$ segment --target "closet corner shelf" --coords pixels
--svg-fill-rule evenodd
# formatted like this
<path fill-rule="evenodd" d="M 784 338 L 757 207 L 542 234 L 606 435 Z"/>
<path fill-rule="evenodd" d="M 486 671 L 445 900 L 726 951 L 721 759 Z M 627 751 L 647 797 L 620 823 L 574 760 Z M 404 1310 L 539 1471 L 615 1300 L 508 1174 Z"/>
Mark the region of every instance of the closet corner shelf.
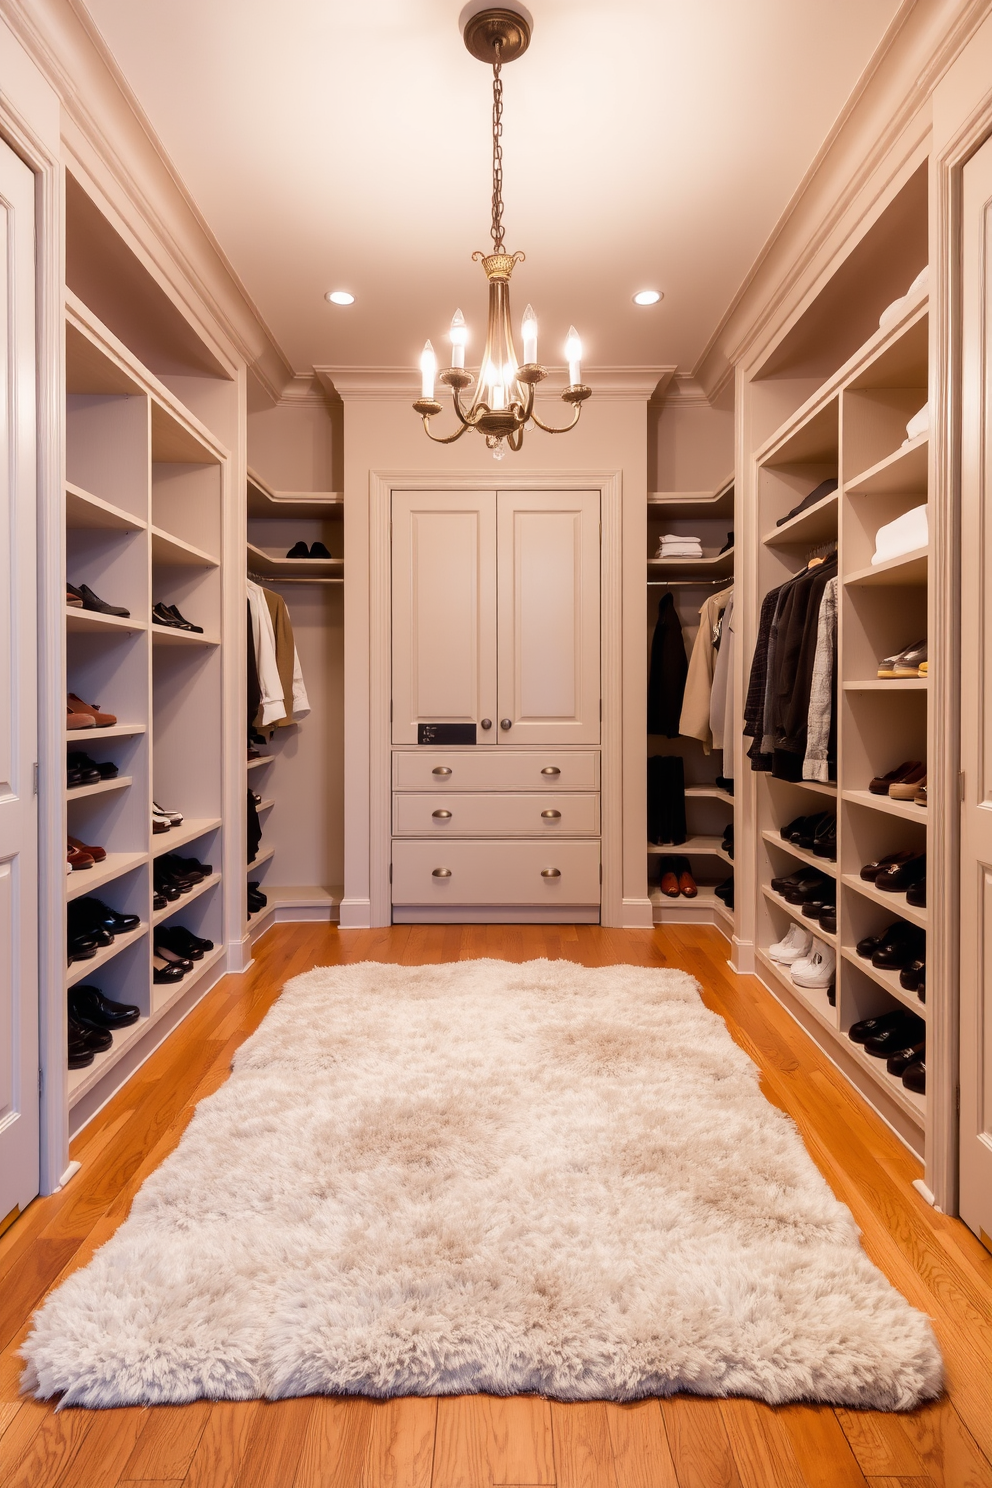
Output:
<path fill-rule="evenodd" d="M 274 909 L 289 907 L 302 909 L 306 908 L 335 910 L 339 909 L 344 893 L 343 885 L 335 886 L 295 886 L 277 885 L 266 889 L 269 905 Z"/>
<path fill-rule="evenodd" d="M 147 526 L 144 520 L 67 481 L 65 486 L 66 500 L 66 527 L 72 529 L 89 529 L 127 531 L 141 531 Z"/>
<path fill-rule="evenodd" d="M 920 1002 L 915 992 L 906 991 L 899 982 L 899 972 L 873 966 L 871 961 L 858 955 L 855 947 L 843 946 L 842 951 L 843 958 L 880 986 L 893 997 L 908 1007 L 925 1021 L 927 1014 L 926 1005 Z"/>
<path fill-rule="evenodd" d="M 674 520 L 698 520 L 734 519 L 734 482 L 731 476 L 714 491 L 666 491 L 648 492 L 647 507 L 657 520 L 667 516 Z"/>
<path fill-rule="evenodd" d="M 762 540 L 764 546 L 803 546 L 814 545 L 837 537 L 838 493 L 834 491 L 813 506 L 767 533 Z"/>
<path fill-rule="evenodd" d="M 804 1007 L 811 1011 L 820 1023 L 836 1036 L 839 1032 L 837 1008 L 829 1003 L 826 989 L 812 988 L 804 988 L 797 985 L 785 969 L 768 955 L 766 950 L 759 947 L 755 952 L 758 963 Z"/>
<path fill-rule="evenodd" d="M 253 861 L 247 864 L 246 871 L 249 873 L 261 867 L 273 858 L 276 850 L 274 845 L 259 853 Z"/>
<path fill-rule="evenodd" d="M 677 845 L 669 844 L 659 845 L 647 841 L 647 856 L 715 856 L 730 864 L 733 861 L 721 845 L 721 837 L 697 835 L 688 838 L 682 843 Z"/>
<path fill-rule="evenodd" d="M 254 518 L 274 518 L 288 520 L 302 520 L 340 517 L 343 513 L 344 498 L 342 492 L 326 491 L 275 491 L 256 473 L 249 469 L 247 473 L 247 516 Z"/>
<path fill-rule="evenodd" d="M 98 782 L 90 785 L 73 787 L 67 787 L 65 794 L 68 802 L 80 799 L 84 799 L 128 787 L 132 784 L 133 777 L 126 775 Z"/>
<path fill-rule="evenodd" d="M 734 569 L 734 549 L 730 548 L 726 552 L 697 558 L 648 558 L 647 563 L 648 578 L 663 579 L 669 575 L 673 577 L 698 578 L 704 581 L 715 578 L 732 578 Z"/>
<path fill-rule="evenodd" d="M 73 871 L 70 875 L 66 875 L 66 899 L 69 901 L 94 892 L 101 887 L 130 871 L 146 863 L 150 857 L 147 852 L 130 853 L 122 852 L 110 852 L 104 861 L 90 869 Z"/>
<path fill-rule="evenodd" d="M 928 548 L 920 548 L 879 564 L 866 567 L 848 574 L 843 581 L 846 587 L 910 586 L 923 585 L 927 582 L 928 559 Z"/>
<path fill-rule="evenodd" d="M 902 678 L 890 679 L 878 678 L 847 682 L 843 682 L 843 690 L 850 692 L 917 691 L 926 692 L 928 684 L 928 677 L 920 678 Z"/>
<path fill-rule="evenodd" d="M 271 762 L 275 757 L 271 755 L 266 755 L 255 759 L 247 761 L 247 770 L 251 770 L 259 768 Z"/>
<path fill-rule="evenodd" d="M 267 798 L 256 804 L 256 810 L 259 812 L 266 811 L 272 808 L 275 804 L 275 798 Z"/>
<path fill-rule="evenodd" d="M 178 538 L 158 527 L 152 526 L 151 530 L 152 538 L 151 544 L 153 562 L 175 566 L 210 568 L 219 568 L 219 560 L 206 552 Z"/>
<path fill-rule="evenodd" d="M 133 723 L 131 724 L 118 724 L 104 728 L 94 728 L 79 730 L 66 730 L 65 740 L 67 744 L 94 744 L 109 738 L 124 738 L 133 737 L 143 734 L 147 731 L 147 725 Z"/>
<path fill-rule="evenodd" d="M 249 543 L 247 547 L 248 567 L 251 572 L 276 580 L 280 578 L 328 578 L 343 577 L 344 559 L 291 559 L 277 557 Z"/>
<path fill-rule="evenodd" d="M 215 647 L 220 645 L 220 639 L 203 634 L 199 634 L 161 625 L 154 624 L 150 627 L 154 645 L 166 645 Z"/>
<path fill-rule="evenodd" d="M 788 854 L 827 876 L 836 879 L 837 875 L 837 862 L 818 857 L 811 852 L 782 839 L 779 833 L 773 830 L 763 830 L 761 835 L 764 840 L 774 847 Z"/>
<path fill-rule="evenodd" d="M 699 885 L 697 896 L 693 899 L 686 899 L 683 895 L 676 898 L 662 894 L 659 885 L 649 885 L 649 896 L 654 913 L 654 923 L 676 922 L 676 911 L 684 924 L 687 910 L 690 918 L 702 919 L 702 912 L 714 911 L 721 923 L 718 927 L 725 935 L 734 928 L 734 914 L 717 896 L 713 885 Z"/>
<path fill-rule="evenodd" d="M 157 858 L 175 850 L 179 847 L 221 827 L 223 821 L 219 818 L 199 819 L 186 818 L 178 827 L 174 827 L 167 833 L 157 834 L 153 840 L 152 857 Z"/>
<path fill-rule="evenodd" d="M 846 493 L 854 495 L 920 495 L 926 499 L 928 488 L 929 434 L 925 433 L 900 448 L 845 484 Z"/>
<path fill-rule="evenodd" d="M 148 629 L 147 623 L 133 618 L 125 618 L 87 611 L 66 606 L 66 628 L 68 632 L 86 632 L 105 633 L 109 632 L 128 633 L 142 632 Z"/>
<path fill-rule="evenodd" d="M 917 822 L 921 825 L 926 826 L 928 818 L 926 807 L 920 807 L 912 801 L 893 800 L 887 795 L 877 795 L 867 790 L 844 790 L 841 795 L 844 800 L 888 814 Z"/>
<path fill-rule="evenodd" d="M 147 934 L 149 926 L 143 922 L 131 932 L 116 936 L 112 945 L 104 947 L 93 958 L 83 961 L 74 961 L 67 967 L 66 988 L 89 980 L 90 975 Z"/>
<path fill-rule="evenodd" d="M 726 791 L 715 785 L 701 785 L 697 786 L 689 786 L 685 788 L 684 794 L 687 799 L 699 798 L 716 799 L 732 807 L 734 803 L 734 797 Z"/>
<path fill-rule="evenodd" d="M 853 1042 L 846 1035 L 842 1037 L 842 1046 L 858 1065 L 867 1071 L 877 1085 L 884 1089 L 893 1101 L 897 1104 L 918 1124 L 923 1125 L 926 1119 L 926 1098 L 908 1090 L 899 1078 L 889 1074 L 884 1060 L 875 1058 L 865 1052 L 860 1044 Z"/>
<path fill-rule="evenodd" d="M 154 911 L 152 915 L 152 925 L 157 926 L 182 910 L 221 881 L 221 875 L 218 871 L 194 886 L 190 891 L 182 895 L 179 900 L 168 902 L 165 909 Z"/>
<path fill-rule="evenodd" d="M 172 407 L 172 394 L 159 383 L 150 395 L 152 463 L 179 464 L 221 464 L 221 459 L 210 432 L 177 402 Z"/>
<path fill-rule="evenodd" d="M 838 940 L 836 933 L 831 934 L 825 931 L 819 926 L 819 922 L 803 916 L 801 905 L 794 905 L 787 902 L 783 896 L 777 893 L 767 884 L 762 884 L 762 892 L 768 901 L 782 910 L 803 928 L 812 932 L 816 938 L 832 946 L 836 947 Z"/>
<path fill-rule="evenodd" d="M 904 918 L 926 930 L 928 923 L 927 909 L 908 905 L 906 893 L 890 893 L 876 888 L 872 882 L 861 879 L 857 874 L 842 874 L 843 884 L 863 896 L 891 911 L 893 918 Z"/>

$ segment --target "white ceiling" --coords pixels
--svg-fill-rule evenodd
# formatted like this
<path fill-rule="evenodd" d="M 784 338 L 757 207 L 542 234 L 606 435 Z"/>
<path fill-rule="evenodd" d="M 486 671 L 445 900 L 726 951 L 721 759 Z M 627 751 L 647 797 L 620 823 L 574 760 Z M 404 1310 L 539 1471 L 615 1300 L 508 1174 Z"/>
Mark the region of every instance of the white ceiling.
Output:
<path fill-rule="evenodd" d="M 296 372 L 316 365 L 413 365 L 428 334 L 441 354 L 452 310 L 461 305 L 480 351 L 486 281 L 470 253 L 489 244 L 491 73 L 464 50 L 457 23 L 462 0 L 84 0 L 196 203 Z M 558 364 L 570 321 L 582 332 L 588 362 L 600 365 L 673 364 L 690 371 L 900 6 L 893 0 L 529 0 L 535 24 L 529 53 L 504 70 L 506 246 L 528 253 L 513 280 L 515 320 L 530 299 L 541 321 L 541 359 Z M 643 286 L 665 291 L 660 306 L 637 310 L 629 297 Z M 346 310 L 326 304 L 325 290 L 349 288 L 357 303 Z"/>

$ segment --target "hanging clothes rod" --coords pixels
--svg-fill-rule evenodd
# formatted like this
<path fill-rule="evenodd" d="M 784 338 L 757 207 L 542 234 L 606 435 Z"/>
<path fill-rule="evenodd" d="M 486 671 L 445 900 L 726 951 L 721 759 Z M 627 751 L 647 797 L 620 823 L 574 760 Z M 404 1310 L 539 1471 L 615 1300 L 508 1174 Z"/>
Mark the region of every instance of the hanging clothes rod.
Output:
<path fill-rule="evenodd" d="M 734 581 L 731 575 L 718 578 L 664 580 L 647 580 L 647 587 L 674 587 L 678 586 L 701 587 L 708 585 L 721 585 L 726 586 Z"/>
<path fill-rule="evenodd" d="M 248 571 L 247 578 L 251 581 L 263 586 L 267 584 L 316 584 L 320 585 L 344 583 L 344 577 L 309 577 L 295 576 L 261 575 Z"/>

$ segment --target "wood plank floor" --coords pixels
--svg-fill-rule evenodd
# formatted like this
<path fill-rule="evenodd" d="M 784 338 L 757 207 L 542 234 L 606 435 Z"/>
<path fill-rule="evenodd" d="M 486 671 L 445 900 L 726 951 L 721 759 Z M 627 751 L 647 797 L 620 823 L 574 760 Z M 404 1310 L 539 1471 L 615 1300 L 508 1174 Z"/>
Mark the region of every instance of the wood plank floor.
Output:
<path fill-rule="evenodd" d="M 992 1258 L 962 1224 L 932 1211 L 910 1186 L 920 1166 L 753 978 L 735 976 L 726 965 L 726 943 L 716 930 L 673 926 L 635 933 L 588 927 L 413 926 L 361 932 L 311 924 L 276 926 L 260 943 L 250 972 L 225 978 L 72 1145 L 83 1169 L 60 1194 L 36 1201 L 0 1241 L 0 1482 L 9 1488 L 493 1488 L 846 1488 L 992 1488 Z M 620 1406 L 605 1403 L 562 1405 L 535 1398 L 404 1399 L 386 1402 L 321 1398 L 95 1412 L 65 1410 L 19 1397 L 17 1352 L 33 1310 L 53 1285 L 85 1261 L 125 1217 L 138 1186 L 177 1143 L 196 1103 L 225 1081 L 234 1049 L 258 1024 L 286 978 L 316 965 L 371 958 L 413 964 L 489 955 L 514 960 L 544 955 L 598 965 L 615 963 L 683 967 L 699 977 L 706 999 L 762 1070 L 764 1092 L 797 1120 L 808 1148 L 836 1194 L 851 1206 L 870 1256 L 913 1303 L 932 1316 L 947 1365 L 948 1392 L 940 1402 L 906 1416 L 796 1406 L 774 1409 L 746 1400 L 711 1401 L 685 1397 Z"/>

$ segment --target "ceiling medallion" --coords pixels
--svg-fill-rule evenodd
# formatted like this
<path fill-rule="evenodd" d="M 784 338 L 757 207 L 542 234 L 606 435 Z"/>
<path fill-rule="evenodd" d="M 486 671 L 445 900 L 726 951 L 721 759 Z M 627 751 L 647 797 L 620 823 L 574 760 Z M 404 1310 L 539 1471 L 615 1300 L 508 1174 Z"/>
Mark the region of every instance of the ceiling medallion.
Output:
<path fill-rule="evenodd" d="M 525 258 L 524 252 L 506 253 L 502 217 L 502 63 L 512 61 L 526 50 L 530 40 L 530 22 L 510 9 L 492 8 L 470 17 L 463 32 L 466 47 L 473 56 L 493 66 L 493 133 L 492 252 L 475 251 L 472 261 L 481 261 L 489 286 L 487 335 L 475 395 L 466 411 L 459 395 L 472 388 L 477 379 L 465 367 L 465 348 L 469 334 L 461 310 L 456 310 L 450 326 L 452 365 L 438 374 L 435 352 L 428 339 L 421 358 L 422 393 L 413 406 L 423 418 L 425 431 L 434 442 L 451 444 L 471 429 L 483 435 L 496 460 L 503 458 L 505 445 L 515 452 L 521 448 L 525 427 L 530 421 L 549 434 L 565 433 L 577 424 L 583 402 L 591 396 L 591 389 L 580 382 L 581 342 L 573 326 L 564 347 L 569 371 L 569 384 L 560 395 L 563 401 L 573 406 L 572 422 L 558 429 L 545 424 L 534 410 L 535 388 L 549 373 L 537 360 L 537 318 L 528 304 L 522 319 L 523 362 L 517 361 L 510 316 L 509 283 L 514 265 Z M 443 410 L 434 395 L 435 378 L 451 390 L 453 406 L 460 425 L 450 436 L 434 436 L 428 421 Z"/>

